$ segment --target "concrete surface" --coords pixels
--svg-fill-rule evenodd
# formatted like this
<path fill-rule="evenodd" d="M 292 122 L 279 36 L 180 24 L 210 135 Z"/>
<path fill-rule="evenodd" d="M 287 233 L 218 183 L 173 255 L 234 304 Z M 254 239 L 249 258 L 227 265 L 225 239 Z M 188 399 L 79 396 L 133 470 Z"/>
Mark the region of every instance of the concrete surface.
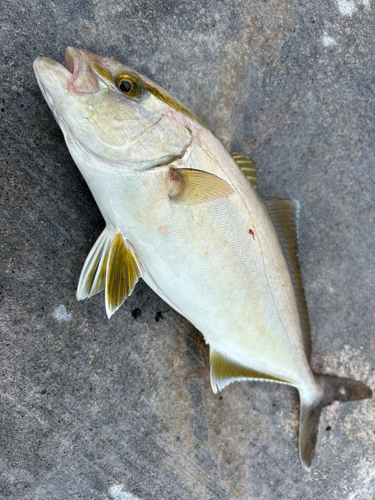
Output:
<path fill-rule="evenodd" d="M 215 397 L 210 388 L 207 350 L 200 334 L 142 283 L 109 322 L 106 317 L 102 294 L 82 303 L 76 302 L 75 291 L 83 261 L 103 227 L 103 220 L 63 141 L 62 135 L 39 91 L 32 70 L 32 60 L 41 54 L 61 61 L 68 44 L 122 60 L 167 88 L 206 122 L 227 147 L 250 155 L 259 168 L 260 194 L 300 200 L 300 257 L 312 328 L 313 351 L 312 362 L 315 371 L 356 378 L 375 388 L 374 126 L 375 106 L 375 2 L 371 0 L 257 0 L 128 1 L 0 0 L 1 72 L 1 339 L 1 403 L 0 494 L 2 499 L 116 499 L 165 500 L 218 499 L 375 499 L 375 400 L 328 407 L 322 415 L 316 456 L 311 474 L 304 473 L 297 459 L 298 400 L 295 390 L 275 385 L 249 382 L 234 384 Z"/>

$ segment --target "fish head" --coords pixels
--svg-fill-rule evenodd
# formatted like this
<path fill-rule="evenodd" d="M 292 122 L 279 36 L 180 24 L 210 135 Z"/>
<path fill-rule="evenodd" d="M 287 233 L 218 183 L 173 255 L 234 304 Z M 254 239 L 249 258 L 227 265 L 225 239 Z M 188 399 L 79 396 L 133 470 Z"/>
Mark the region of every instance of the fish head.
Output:
<path fill-rule="evenodd" d="M 82 156 L 87 163 L 92 161 L 106 165 L 108 168 L 142 170 L 169 163 L 183 156 L 192 139 L 190 124 L 195 117 L 185 108 L 155 83 L 114 59 L 99 56 L 83 50 L 68 47 L 65 56 L 65 65 L 44 57 L 37 58 L 34 62 L 34 69 L 39 86 L 47 102 L 64 134 L 69 149 Z"/>

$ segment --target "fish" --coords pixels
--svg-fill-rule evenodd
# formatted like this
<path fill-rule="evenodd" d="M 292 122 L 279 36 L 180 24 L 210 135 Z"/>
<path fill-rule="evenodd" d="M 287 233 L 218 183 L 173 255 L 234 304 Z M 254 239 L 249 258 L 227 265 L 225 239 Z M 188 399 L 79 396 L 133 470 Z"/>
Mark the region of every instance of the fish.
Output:
<path fill-rule="evenodd" d="M 267 381 L 292 386 L 298 390 L 300 400 L 299 455 L 302 466 L 310 470 L 316 446 L 319 419 L 322 409 L 334 401 L 344 402 L 372 397 L 372 390 L 360 381 L 312 373 L 309 362 L 311 349 L 309 322 L 297 254 L 297 224 L 299 205 L 297 201 L 261 198 L 256 189 L 257 169 L 247 156 L 237 152 L 230 154 L 205 125 L 192 112 L 153 81 L 114 59 L 96 55 L 84 50 L 67 47 L 64 65 L 45 57 L 37 57 L 33 66 L 39 87 L 63 133 L 69 151 L 89 187 L 107 225 L 87 256 L 78 282 L 77 299 L 84 300 L 105 289 L 105 305 L 108 318 L 123 304 L 141 278 L 168 304 L 192 323 L 202 333 L 210 351 L 210 382 L 215 394 L 233 382 L 247 380 Z"/>

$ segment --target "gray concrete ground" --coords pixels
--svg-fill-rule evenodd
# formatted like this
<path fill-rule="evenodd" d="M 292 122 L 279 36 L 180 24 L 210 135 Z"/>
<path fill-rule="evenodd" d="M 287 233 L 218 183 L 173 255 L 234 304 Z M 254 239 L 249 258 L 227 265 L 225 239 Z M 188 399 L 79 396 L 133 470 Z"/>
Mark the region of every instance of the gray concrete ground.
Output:
<path fill-rule="evenodd" d="M 104 223 L 89 191 L 69 155 L 61 133 L 39 91 L 32 70 L 32 60 L 41 54 L 62 61 L 67 44 L 119 59 L 160 83 L 204 120 L 229 149 L 249 154 L 259 166 L 259 190 L 262 195 L 298 199 L 301 204 L 300 231 L 300 257 L 312 329 L 313 350 L 312 365 L 315 371 L 356 378 L 375 388 L 375 292 L 374 221 L 375 3 L 371 0 L 297 0 L 87 1 L 0 0 L 1 70 L 1 317 L 1 403 L 0 494 L 2 499 L 129 499 L 154 500 L 227 499 L 375 499 L 375 400 L 330 406 L 323 412 L 315 461 L 311 474 L 303 472 L 297 456 L 298 399 L 295 390 L 271 384 L 236 383 L 214 396 L 209 385 L 208 352 L 201 335 L 142 283 L 109 322 L 106 317 L 102 294 L 79 304 L 75 298 L 75 289 L 84 260 Z"/>

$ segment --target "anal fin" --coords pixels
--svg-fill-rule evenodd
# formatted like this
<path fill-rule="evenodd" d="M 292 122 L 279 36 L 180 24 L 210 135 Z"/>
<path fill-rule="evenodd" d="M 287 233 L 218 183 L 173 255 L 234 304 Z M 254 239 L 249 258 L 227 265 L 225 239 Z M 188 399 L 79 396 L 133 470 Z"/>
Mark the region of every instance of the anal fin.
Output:
<path fill-rule="evenodd" d="M 213 349 L 210 349 L 210 377 L 212 389 L 215 394 L 223 389 L 232 382 L 250 379 L 255 379 L 283 383 L 287 383 L 289 382 L 243 366 L 235 361 Z"/>

